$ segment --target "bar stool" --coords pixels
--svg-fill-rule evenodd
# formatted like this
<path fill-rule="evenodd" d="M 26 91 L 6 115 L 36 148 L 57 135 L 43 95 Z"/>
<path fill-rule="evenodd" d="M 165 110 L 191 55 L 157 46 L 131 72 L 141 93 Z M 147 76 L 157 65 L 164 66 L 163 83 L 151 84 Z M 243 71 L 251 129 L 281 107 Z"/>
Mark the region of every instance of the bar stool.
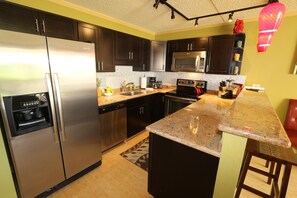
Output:
<path fill-rule="evenodd" d="M 265 143 L 259 142 L 253 140 L 249 140 L 247 144 L 245 161 L 244 162 L 242 171 L 238 182 L 238 186 L 236 191 L 235 198 L 238 198 L 240 194 L 242 189 L 247 190 L 262 197 L 276 197 L 285 198 L 289 180 L 291 171 L 292 165 L 297 165 L 297 154 L 296 156 L 291 148 L 284 148 Z M 272 187 L 269 195 L 245 184 L 244 183 L 245 178 L 248 170 L 253 171 L 272 179 Z M 267 160 L 276 164 L 276 170 L 267 172 L 254 167 L 250 166 L 250 162 L 253 155 L 254 156 Z M 280 175 L 282 164 L 286 168 L 284 169 L 283 176 L 280 188 L 278 186 L 278 182 Z"/>

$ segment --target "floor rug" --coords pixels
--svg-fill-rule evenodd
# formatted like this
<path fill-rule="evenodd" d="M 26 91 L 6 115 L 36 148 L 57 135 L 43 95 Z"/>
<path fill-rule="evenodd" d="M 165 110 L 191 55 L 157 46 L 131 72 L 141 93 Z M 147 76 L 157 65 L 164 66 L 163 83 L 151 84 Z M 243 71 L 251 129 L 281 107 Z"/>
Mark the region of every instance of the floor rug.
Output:
<path fill-rule="evenodd" d="M 122 156 L 129 161 L 138 166 L 146 171 L 148 171 L 148 159 L 149 143 L 149 139 L 148 137 L 146 138 L 130 148 L 124 152 L 120 154 Z"/>

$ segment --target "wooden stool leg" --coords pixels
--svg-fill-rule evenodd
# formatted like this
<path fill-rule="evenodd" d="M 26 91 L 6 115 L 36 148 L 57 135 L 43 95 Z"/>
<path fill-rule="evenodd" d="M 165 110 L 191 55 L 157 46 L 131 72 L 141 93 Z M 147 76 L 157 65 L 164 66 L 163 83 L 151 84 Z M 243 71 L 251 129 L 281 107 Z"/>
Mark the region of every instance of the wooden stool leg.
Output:
<path fill-rule="evenodd" d="M 266 160 L 265 167 L 268 168 L 269 166 L 269 160 Z"/>
<path fill-rule="evenodd" d="M 275 162 L 271 161 L 270 166 L 269 173 L 272 174 L 273 174 L 275 165 Z M 267 183 L 270 184 L 271 184 L 272 178 L 270 177 L 268 177 Z M 269 165 L 269 161 L 267 159 L 267 161 Z"/>
<path fill-rule="evenodd" d="M 289 181 L 292 165 L 293 164 L 287 163 L 285 166 L 284 174 L 283 177 L 280 191 L 280 195 L 279 197 L 281 198 L 285 198 L 286 196 L 287 189 Z"/>
<path fill-rule="evenodd" d="M 253 155 L 249 152 L 247 152 L 245 161 L 244 162 L 243 167 L 239 180 L 235 196 L 235 198 L 238 198 L 241 192 L 243 185 L 248 169 L 252 156 Z"/>

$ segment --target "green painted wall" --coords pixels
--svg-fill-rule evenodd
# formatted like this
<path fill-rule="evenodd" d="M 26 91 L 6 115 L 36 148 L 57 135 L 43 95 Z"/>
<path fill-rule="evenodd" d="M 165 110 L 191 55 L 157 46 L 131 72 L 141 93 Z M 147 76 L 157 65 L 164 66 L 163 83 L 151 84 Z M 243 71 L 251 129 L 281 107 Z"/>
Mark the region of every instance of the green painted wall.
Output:
<path fill-rule="evenodd" d="M 2 136 L 1 129 L 0 130 L 0 197 L 11 198 L 17 197 L 16 194 L 12 177 L 9 164 L 6 153 Z"/>
<path fill-rule="evenodd" d="M 289 97 L 297 99 L 297 93 L 296 89 L 297 83 L 297 75 L 292 75 L 295 64 L 297 61 L 297 28 L 296 24 L 297 20 L 297 15 L 285 17 L 278 32 L 276 32 L 271 44 L 267 51 L 263 53 L 258 53 L 256 48 L 258 32 L 258 21 L 245 22 L 244 32 L 246 33 L 246 39 L 245 48 L 242 66 L 242 74 L 247 76 L 247 86 L 255 83 L 265 87 L 267 93 L 281 121 L 284 121 L 287 109 Z M 194 37 L 198 37 L 232 33 L 233 25 L 224 25 L 206 28 L 200 28 L 184 31 L 169 33 L 156 34 L 156 40 L 169 40 Z"/>

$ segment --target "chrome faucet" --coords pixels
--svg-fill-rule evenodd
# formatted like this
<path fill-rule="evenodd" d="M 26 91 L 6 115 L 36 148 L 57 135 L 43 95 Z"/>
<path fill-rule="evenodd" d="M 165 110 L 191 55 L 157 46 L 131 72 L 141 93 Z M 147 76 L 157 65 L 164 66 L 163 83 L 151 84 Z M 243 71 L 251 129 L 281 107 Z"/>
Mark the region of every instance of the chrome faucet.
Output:
<path fill-rule="evenodd" d="M 128 87 L 129 86 L 130 86 L 129 89 L 129 91 L 134 91 L 135 87 L 135 86 L 134 82 L 125 83 L 127 82 L 125 80 L 121 85 L 121 92 L 126 92 Z"/>

